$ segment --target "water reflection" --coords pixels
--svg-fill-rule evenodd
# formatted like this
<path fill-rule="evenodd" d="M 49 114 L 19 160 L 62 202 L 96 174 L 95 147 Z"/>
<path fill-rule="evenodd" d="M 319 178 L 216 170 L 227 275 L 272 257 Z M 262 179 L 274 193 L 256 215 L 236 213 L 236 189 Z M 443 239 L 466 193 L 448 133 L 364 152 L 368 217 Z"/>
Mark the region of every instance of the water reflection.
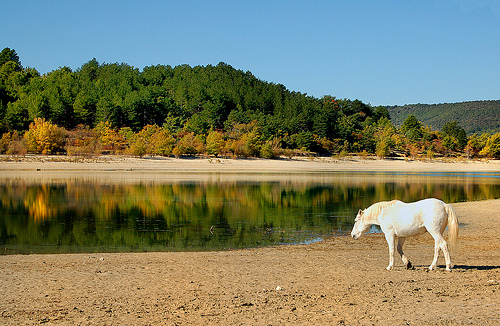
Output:
<path fill-rule="evenodd" d="M 349 231 L 357 210 L 378 201 L 397 198 L 408 202 L 428 197 L 436 197 L 448 202 L 454 202 L 500 198 L 500 184 L 496 175 L 459 175 L 367 174 L 332 173 L 300 175 L 169 175 L 144 176 L 139 182 L 110 182 L 105 178 L 52 179 L 48 181 L 14 178 L 0 180 L 0 241 L 2 254 L 114 251 L 214 250 L 272 245 L 286 243 L 306 243 L 325 236 Z"/>

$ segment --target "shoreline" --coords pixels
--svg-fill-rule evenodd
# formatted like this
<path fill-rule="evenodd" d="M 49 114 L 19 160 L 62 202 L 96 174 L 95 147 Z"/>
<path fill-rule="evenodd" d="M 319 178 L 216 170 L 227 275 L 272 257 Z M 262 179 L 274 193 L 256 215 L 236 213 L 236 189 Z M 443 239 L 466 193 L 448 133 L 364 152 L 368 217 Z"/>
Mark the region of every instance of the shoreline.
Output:
<path fill-rule="evenodd" d="M 199 158 L 170 158 L 166 157 L 138 158 L 123 156 L 102 156 L 89 159 L 75 159 L 70 157 L 56 156 L 31 155 L 24 157 L 16 157 L 0 156 L 0 180 L 22 180 L 28 182 L 58 182 L 70 180 L 82 180 L 109 183 L 137 183 L 146 182 L 156 183 L 160 182 L 167 183 L 187 181 L 214 182 L 254 181 L 273 179 L 282 182 L 290 182 L 305 178 L 313 178 L 320 183 L 323 178 L 349 179 L 353 182 L 361 182 L 370 173 L 373 178 L 402 180 L 396 175 L 400 173 L 405 174 L 404 178 L 429 178 L 435 173 L 479 174 L 500 173 L 500 160 L 480 161 L 415 161 L 399 159 L 379 159 L 355 157 L 341 159 L 324 157 L 316 158 L 308 158 L 298 157 L 290 159 L 279 159 L 275 160 L 251 158 L 247 159 Z"/>
<path fill-rule="evenodd" d="M 331 157 L 313 157 L 307 158 L 301 157 L 273 159 L 249 158 L 228 159 L 224 158 L 187 158 L 153 157 L 138 158 L 134 157 L 113 155 L 90 158 L 78 158 L 63 156 L 30 155 L 23 157 L 0 155 L 0 174 L 12 171 L 123 171 L 150 172 L 154 171 L 165 172 L 221 172 L 234 173 L 244 171 L 248 172 L 295 173 L 301 172 L 372 171 L 399 171 L 406 172 L 410 171 L 421 172 L 427 171 L 438 172 L 500 172 L 500 160 L 418 160 L 366 158 L 358 157 L 337 158 Z"/>

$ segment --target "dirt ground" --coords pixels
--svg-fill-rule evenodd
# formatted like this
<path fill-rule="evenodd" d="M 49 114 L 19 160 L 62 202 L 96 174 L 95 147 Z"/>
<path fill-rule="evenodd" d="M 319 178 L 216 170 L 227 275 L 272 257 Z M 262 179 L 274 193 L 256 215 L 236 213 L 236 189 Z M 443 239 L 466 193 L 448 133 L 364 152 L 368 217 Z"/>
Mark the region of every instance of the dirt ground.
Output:
<path fill-rule="evenodd" d="M 415 266 L 415 270 L 406 270 L 399 259 L 393 271 L 385 270 L 388 263 L 387 245 L 382 234 L 368 234 L 356 241 L 348 236 L 333 237 L 315 244 L 218 252 L 190 252 L 0 256 L 0 323 L 7 325 L 62 324 L 83 325 L 444 325 L 500 325 L 500 243 L 497 238 L 500 231 L 500 200 L 453 204 L 461 225 L 457 256 L 452 258 L 456 268 L 451 272 L 445 272 L 442 254 L 436 271 L 427 271 L 433 255 L 433 240 L 428 234 L 408 239 L 404 250 Z"/>

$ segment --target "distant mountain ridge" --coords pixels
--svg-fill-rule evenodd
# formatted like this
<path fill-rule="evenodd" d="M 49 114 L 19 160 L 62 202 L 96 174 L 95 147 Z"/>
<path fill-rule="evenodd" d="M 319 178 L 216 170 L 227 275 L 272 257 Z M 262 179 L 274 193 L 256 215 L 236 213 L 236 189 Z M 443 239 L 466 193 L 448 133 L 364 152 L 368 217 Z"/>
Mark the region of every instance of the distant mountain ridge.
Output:
<path fill-rule="evenodd" d="M 395 126 L 399 127 L 409 115 L 414 115 L 424 126 L 428 126 L 435 130 L 441 130 L 443 126 L 446 122 L 455 121 L 464 128 L 468 135 L 476 133 L 488 133 L 492 134 L 500 132 L 500 100 L 488 100 L 486 101 L 472 101 L 456 103 L 428 104 L 409 104 L 402 106 L 385 106 L 390 114 L 391 120 Z"/>

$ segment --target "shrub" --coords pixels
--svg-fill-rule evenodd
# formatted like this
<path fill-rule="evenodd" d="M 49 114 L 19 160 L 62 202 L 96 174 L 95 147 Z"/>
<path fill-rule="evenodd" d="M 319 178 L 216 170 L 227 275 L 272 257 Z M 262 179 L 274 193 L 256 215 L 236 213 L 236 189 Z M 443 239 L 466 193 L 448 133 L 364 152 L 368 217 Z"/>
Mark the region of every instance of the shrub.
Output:
<path fill-rule="evenodd" d="M 0 154 L 17 155 L 26 155 L 27 153 L 26 143 L 24 139 L 19 135 L 17 131 L 11 132 L 13 133 L 8 132 L 2 135 L 2 137 L 0 140 Z"/>
<path fill-rule="evenodd" d="M 74 130 L 68 131 L 67 135 L 68 135 L 65 148 L 67 155 L 72 156 L 80 155 L 87 156 L 91 156 L 97 152 L 97 134 L 95 131 L 84 125 L 78 125 Z"/>
<path fill-rule="evenodd" d="M 8 132 L 3 134 L 1 139 L 0 140 L 0 154 L 5 154 L 11 141 L 11 136 L 10 132 Z"/>
<path fill-rule="evenodd" d="M 268 142 L 261 147 L 260 154 L 261 157 L 264 158 L 270 159 L 275 157 L 270 143 Z"/>
<path fill-rule="evenodd" d="M 381 158 L 382 158 L 386 157 L 390 155 L 391 146 L 391 141 L 389 137 L 385 138 L 383 138 L 378 141 L 376 147 L 376 155 Z"/>
<path fill-rule="evenodd" d="M 51 154 L 63 151 L 65 141 L 67 132 L 64 128 L 61 128 L 49 121 L 47 121 L 43 118 L 35 118 L 34 122 L 30 124 L 29 128 L 24 137 L 26 141 L 28 151 L 31 152 L 45 154 Z"/>

